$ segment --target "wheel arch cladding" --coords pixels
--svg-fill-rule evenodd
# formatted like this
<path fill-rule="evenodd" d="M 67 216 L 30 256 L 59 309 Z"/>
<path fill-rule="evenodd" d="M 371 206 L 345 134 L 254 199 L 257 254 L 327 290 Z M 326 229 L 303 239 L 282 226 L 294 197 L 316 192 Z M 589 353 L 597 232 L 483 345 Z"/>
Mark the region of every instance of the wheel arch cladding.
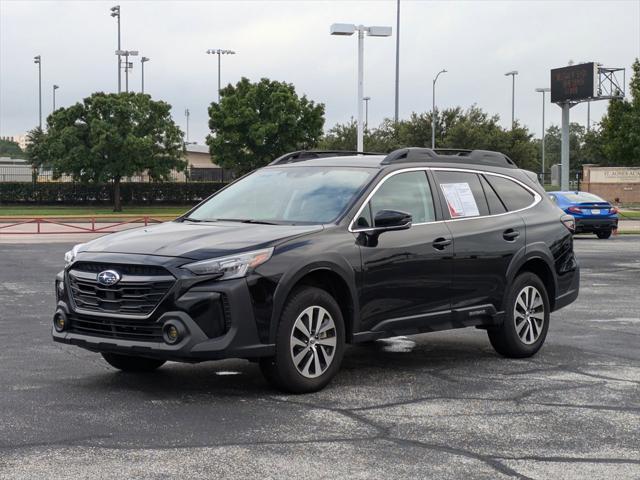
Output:
<path fill-rule="evenodd" d="M 521 273 L 526 272 L 530 272 L 538 276 L 544 285 L 547 292 L 548 298 L 550 305 L 550 310 L 553 311 L 555 306 L 556 288 L 555 281 L 553 272 L 547 261 L 540 257 L 533 257 L 526 260 L 520 267 L 515 277 Z"/>
<path fill-rule="evenodd" d="M 342 273 L 339 273 L 337 269 L 325 265 L 307 268 L 299 272 L 288 282 L 286 289 L 278 289 L 277 296 L 278 298 L 273 313 L 271 329 L 271 339 L 275 338 L 280 316 L 284 307 L 285 302 L 293 290 L 302 285 L 312 286 L 323 289 L 333 296 L 340 308 L 345 325 L 346 340 L 350 341 L 352 337 L 354 325 L 354 319 L 357 318 L 357 306 L 355 303 L 355 296 L 349 283 Z"/>

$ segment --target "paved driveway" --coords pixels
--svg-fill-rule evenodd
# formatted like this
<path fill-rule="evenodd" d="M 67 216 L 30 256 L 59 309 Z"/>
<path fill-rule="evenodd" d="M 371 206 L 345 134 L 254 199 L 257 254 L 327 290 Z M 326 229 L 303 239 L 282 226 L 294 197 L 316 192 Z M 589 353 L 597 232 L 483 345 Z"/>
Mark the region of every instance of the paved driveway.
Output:
<path fill-rule="evenodd" d="M 196 365 L 168 364 L 153 374 L 143 376 L 117 373 L 93 353 L 51 342 L 49 328 L 53 305 L 53 277 L 69 244 L 0 245 L 0 339 L 0 478 L 363 478 L 543 478 L 640 479 L 640 236 L 622 236 L 606 241 L 580 237 L 575 243 L 582 269 L 582 290 L 578 302 L 553 315 L 547 344 L 534 359 L 506 360 L 494 354 L 483 331 L 471 329 L 383 341 L 348 349 L 341 373 L 325 391 L 307 396 L 288 396 L 269 389 L 253 363 L 235 360 Z"/>

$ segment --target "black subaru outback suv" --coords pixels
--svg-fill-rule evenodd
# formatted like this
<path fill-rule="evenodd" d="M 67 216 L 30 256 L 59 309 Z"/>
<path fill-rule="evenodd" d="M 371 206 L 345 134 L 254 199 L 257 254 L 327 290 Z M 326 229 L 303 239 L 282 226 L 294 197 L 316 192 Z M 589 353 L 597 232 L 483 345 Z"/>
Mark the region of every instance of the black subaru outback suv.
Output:
<path fill-rule="evenodd" d="M 497 152 L 408 148 L 381 155 L 334 152 L 293 152 L 223 188 L 175 221 L 113 234 L 77 246 L 65 256 L 66 266 L 56 279 L 57 306 L 53 319 L 53 339 L 98 352 L 115 368 L 130 371 L 151 371 L 168 360 L 194 362 L 232 357 L 258 360 L 267 380 L 289 392 L 309 392 L 323 388 L 339 370 L 346 344 L 364 342 L 386 337 L 472 326 L 485 329 L 496 352 L 508 357 L 528 357 L 540 350 L 549 329 L 550 313 L 577 299 L 580 278 L 572 243 L 573 217 L 565 215 L 549 200 L 531 172 L 521 170 L 506 156 Z"/>

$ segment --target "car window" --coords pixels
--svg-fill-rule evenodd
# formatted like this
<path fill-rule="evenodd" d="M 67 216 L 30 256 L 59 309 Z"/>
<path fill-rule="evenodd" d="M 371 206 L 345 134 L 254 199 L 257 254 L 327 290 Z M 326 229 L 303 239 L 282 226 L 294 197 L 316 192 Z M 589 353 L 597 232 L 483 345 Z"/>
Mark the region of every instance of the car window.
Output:
<path fill-rule="evenodd" d="M 448 171 L 436 171 L 435 176 L 444 197 L 450 218 L 454 219 L 459 218 L 485 216 L 489 214 L 487 202 L 480 180 L 477 174 L 468 172 Z"/>
<path fill-rule="evenodd" d="M 375 218 L 376 213 L 382 210 L 393 210 L 405 212 L 412 214 L 414 224 L 435 221 L 435 215 L 432 195 L 424 170 L 397 174 L 387 178 L 370 200 L 369 204 L 370 214 Z M 360 225 L 362 214 L 356 223 Z M 366 214 L 367 208 L 362 211 Z"/>
<path fill-rule="evenodd" d="M 498 214 L 507 212 L 507 209 L 498 196 L 493 188 L 486 180 L 482 175 L 480 178 L 485 195 L 489 208 L 490 214 Z"/>
<path fill-rule="evenodd" d="M 561 194 L 572 203 L 601 203 L 606 201 L 591 193 L 587 192 L 569 192 Z"/>
<path fill-rule="evenodd" d="M 535 198 L 531 192 L 512 180 L 503 177 L 492 175 L 486 175 L 485 177 L 494 189 L 502 201 L 509 211 L 519 210 L 527 207 L 531 205 Z"/>

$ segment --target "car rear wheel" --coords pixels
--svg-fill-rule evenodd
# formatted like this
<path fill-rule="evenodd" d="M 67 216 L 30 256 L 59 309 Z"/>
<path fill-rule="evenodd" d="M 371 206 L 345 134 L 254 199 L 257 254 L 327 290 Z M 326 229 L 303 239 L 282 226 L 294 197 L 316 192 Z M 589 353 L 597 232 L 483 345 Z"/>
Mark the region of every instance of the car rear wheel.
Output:
<path fill-rule="evenodd" d="M 612 234 L 612 230 L 602 230 L 604 231 L 600 231 L 596 232 L 597 237 L 600 239 L 606 239 L 610 238 Z"/>
<path fill-rule="evenodd" d="M 317 391 L 325 387 L 339 370 L 344 351 L 345 335 L 344 324 L 340 308 L 334 298 L 327 291 L 314 287 L 306 286 L 297 289 L 289 298 L 283 310 L 276 338 L 276 356 L 262 359 L 260 363 L 261 369 L 268 381 L 280 390 L 293 393 L 305 393 Z"/>
<path fill-rule="evenodd" d="M 496 351 L 503 356 L 514 358 L 520 358 L 532 356 L 539 350 L 545 341 L 549 325 L 550 309 L 546 288 L 538 276 L 530 272 L 524 272 L 516 277 L 506 297 L 504 319 L 502 325 L 488 330 L 489 340 Z"/>
<path fill-rule="evenodd" d="M 112 366 L 120 370 L 128 372 L 146 372 L 153 371 L 161 366 L 166 362 L 162 360 L 148 358 L 111 353 L 102 353 L 103 358 Z"/>

